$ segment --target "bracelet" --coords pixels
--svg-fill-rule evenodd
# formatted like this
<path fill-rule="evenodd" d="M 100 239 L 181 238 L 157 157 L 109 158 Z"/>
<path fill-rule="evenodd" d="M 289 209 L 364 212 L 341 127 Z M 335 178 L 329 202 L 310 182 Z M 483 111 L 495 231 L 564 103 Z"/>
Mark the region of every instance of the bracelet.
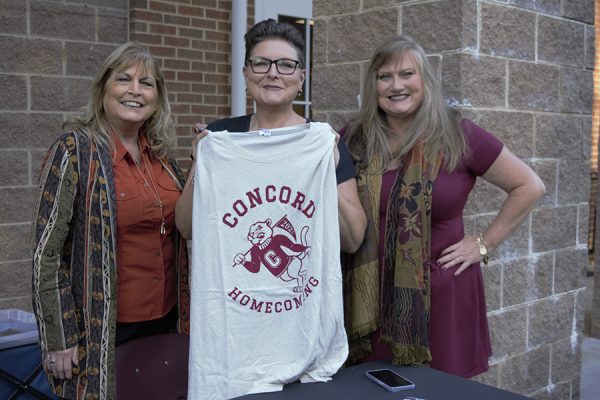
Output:
<path fill-rule="evenodd" d="M 483 257 L 483 261 L 484 265 L 488 265 L 489 257 L 488 251 L 487 248 L 487 243 L 482 233 L 476 239 L 476 243 L 479 249 L 479 254 Z"/>

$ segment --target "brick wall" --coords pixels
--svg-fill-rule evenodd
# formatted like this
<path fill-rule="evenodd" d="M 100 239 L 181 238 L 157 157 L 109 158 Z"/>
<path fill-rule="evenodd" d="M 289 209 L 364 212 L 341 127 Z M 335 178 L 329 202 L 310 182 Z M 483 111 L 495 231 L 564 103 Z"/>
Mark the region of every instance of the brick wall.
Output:
<path fill-rule="evenodd" d="M 187 167 L 191 141 L 191 126 L 197 122 L 208 123 L 218 118 L 230 116 L 231 92 L 231 0 L 130 0 L 130 22 L 131 40 L 147 45 L 151 51 L 160 61 L 166 77 L 170 102 L 176 125 L 179 146 L 178 155 L 181 159 L 182 166 Z M 254 10 L 253 1 L 248 1 L 248 23 L 252 25 Z"/>
<path fill-rule="evenodd" d="M 60 0 L 0 0 L 0 127 L 0 284 L 0 309 L 10 308 L 31 309 L 30 300 L 31 261 L 29 243 L 34 192 L 41 161 L 48 147 L 61 131 L 61 124 L 68 113 L 75 112 L 87 102 L 91 80 L 104 58 L 119 45 L 129 40 L 137 41 L 147 46 L 160 62 L 164 70 L 178 137 L 177 153 L 183 167 L 187 167 L 191 141 L 191 126 L 196 122 L 209 122 L 217 118 L 230 115 L 231 0 L 92 0 L 84 1 Z M 254 1 L 248 1 L 248 24 L 253 25 Z"/>
<path fill-rule="evenodd" d="M 573 1 L 566 0 L 540 1 L 513 0 L 499 1 L 462 0 L 414 1 L 368 0 L 314 0 L 315 21 L 313 101 L 316 119 L 328 120 L 338 129 L 356 113 L 361 76 L 376 45 L 396 33 L 408 34 L 423 44 L 440 76 L 446 98 L 463 110 L 464 114 L 501 138 L 512 151 L 532 166 L 545 182 L 547 193 L 524 223 L 492 256 L 492 262 L 484 270 L 489 319 L 494 352 L 490 370 L 476 380 L 540 399 L 578 399 L 583 309 L 584 276 L 587 266 L 587 244 L 592 84 L 594 57 L 593 0 Z M 504 194 L 482 180 L 471 195 L 465 214 L 467 232 L 478 232 L 489 223 L 501 205 Z"/>

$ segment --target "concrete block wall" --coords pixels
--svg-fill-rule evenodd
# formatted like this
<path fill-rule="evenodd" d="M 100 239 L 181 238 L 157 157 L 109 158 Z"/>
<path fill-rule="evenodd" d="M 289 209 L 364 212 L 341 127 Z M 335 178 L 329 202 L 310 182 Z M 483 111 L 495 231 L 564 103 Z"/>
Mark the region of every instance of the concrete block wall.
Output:
<path fill-rule="evenodd" d="M 484 274 L 494 351 L 491 370 L 476 379 L 541 399 L 578 399 L 583 286 L 586 257 L 591 116 L 591 86 L 594 57 L 593 0 L 314 0 L 315 29 L 313 53 L 313 102 L 316 120 L 328 120 L 338 129 L 356 113 L 361 76 L 373 48 L 390 35 L 408 33 L 425 45 L 439 74 L 447 98 L 471 118 L 501 138 L 519 156 L 531 164 L 545 181 L 547 192 L 525 224 L 494 254 Z M 177 124 L 179 153 L 185 167 L 189 148 L 191 123 L 229 115 L 230 0 L 0 0 L 0 162 L 0 308 L 30 309 L 30 265 L 29 234 L 31 227 L 33 194 L 41 160 L 52 140 L 59 134 L 64 117 L 86 103 L 88 85 L 100 62 L 119 44 L 132 39 L 148 45 L 162 63 Z M 489 222 L 501 203 L 502 193 L 484 183 L 477 185 L 466 211 L 467 230 L 474 231 Z M 249 1 L 249 26 L 252 22 L 254 1 Z"/>
<path fill-rule="evenodd" d="M 384 40 L 396 34 L 409 34 L 423 45 L 439 75 L 446 99 L 470 118 L 499 137 L 516 154 L 532 166 L 545 182 L 547 193 L 521 227 L 492 254 L 490 266 L 484 268 L 488 312 L 494 352 L 489 371 L 475 378 L 479 381 L 539 399 L 579 399 L 584 277 L 587 268 L 587 243 L 591 132 L 592 72 L 594 61 L 594 0 L 571 1 L 565 0 L 532 1 L 528 0 L 350 0 L 314 0 L 313 4 L 315 17 L 313 87 L 315 119 L 328 121 L 338 129 L 356 114 L 361 79 L 373 49 Z M 478 232 L 490 222 L 501 205 L 505 193 L 481 180 L 471 195 L 465 213 L 467 232 Z"/>
<path fill-rule="evenodd" d="M 587 295 L 592 298 L 589 325 L 587 318 L 585 327 L 589 329 L 590 336 L 600 339 L 600 268 L 596 267 L 600 262 L 600 251 L 597 252 L 600 235 L 596 234 L 588 236 L 588 242 L 591 248 L 594 249 L 594 262 L 593 269 L 594 273 L 592 293 Z M 598 232 L 600 221 L 598 217 L 598 208 L 600 205 L 597 175 L 598 165 L 600 159 L 597 148 L 597 137 L 592 142 L 596 147 L 591 150 L 592 170 L 591 201 L 589 222 L 590 228 L 595 227 L 595 232 Z M 594 93 L 592 123 L 592 130 L 597 133 L 600 128 L 600 99 L 597 95 L 600 85 L 600 70 L 594 70 Z M 600 32 L 600 13 L 596 13 L 594 17 L 594 32 Z M 594 61 L 596 65 L 600 65 L 600 54 L 595 54 Z M 600 3 L 595 2 L 597 10 Z"/>
<path fill-rule="evenodd" d="M 76 111 L 86 103 L 92 77 L 101 62 L 111 51 L 128 38 L 128 1 L 123 0 L 54 1 L 35 0 L 0 0 L 0 104 L 0 309 L 13 308 L 31 310 L 31 266 L 30 235 L 34 194 L 41 161 L 47 149 L 61 131 L 62 122 L 67 114 Z"/>
<path fill-rule="evenodd" d="M 178 134 L 177 155 L 183 168 L 188 167 L 191 138 L 191 126 L 196 122 L 209 122 L 217 118 L 230 115 L 231 0 L 0 0 L 0 131 L 0 309 L 14 308 L 31 310 L 31 268 L 30 235 L 33 201 L 39 169 L 47 148 L 60 133 L 65 116 L 86 104 L 91 80 L 100 64 L 111 51 L 128 40 L 136 41 L 148 47 L 161 64 L 167 80 L 167 87 Z M 254 1 L 248 1 L 248 24 L 253 25 Z"/>

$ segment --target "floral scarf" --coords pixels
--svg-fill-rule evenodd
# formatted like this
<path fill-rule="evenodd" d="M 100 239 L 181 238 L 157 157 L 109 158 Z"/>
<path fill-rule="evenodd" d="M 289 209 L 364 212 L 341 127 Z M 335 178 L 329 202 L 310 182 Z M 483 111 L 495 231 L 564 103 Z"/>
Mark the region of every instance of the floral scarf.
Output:
<path fill-rule="evenodd" d="M 431 197 L 434 181 L 441 164 L 441 153 L 433 163 L 426 159 L 423 144 L 419 144 L 406 156 L 403 167 L 399 169 L 389 196 L 384 239 L 379 237 L 380 212 L 379 208 L 382 182 L 381 161 L 375 160 L 358 176 L 358 189 L 361 202 L 366 212 L 368 222 L 364 242 L 355 254 L 346 256 L 344 266 L 344 290 L 345 322 L 350 345 L 349 365 L 372 353 L 371 333 L 381 329 L 381 338 L 390 348 L 394 356 L 393 363 L 398 364 L 417 364 L 428 363 L 431 359 L 429 348 L 430 272 Z M 384 253 L 380 276 L 379 256 L 380 240 L 384 240 Z"/>

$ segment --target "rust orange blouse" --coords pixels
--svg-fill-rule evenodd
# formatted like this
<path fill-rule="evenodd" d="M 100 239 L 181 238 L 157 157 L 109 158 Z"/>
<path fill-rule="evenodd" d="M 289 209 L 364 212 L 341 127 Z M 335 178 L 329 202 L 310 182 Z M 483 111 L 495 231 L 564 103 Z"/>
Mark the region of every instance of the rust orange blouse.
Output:
<path fill-rule="evenodd" d="M 159 161 L 151 155 L 148 143 L 144 135 L 140 135 L 140 145 L 142 161 L 137 167 L 134 160 L 117 136 L 115 136 L 116 153 L 113 162 L 117 207 L 117 322 L 140 322 L 159 318 L 165 315 L 174 307 L 177 301 L 177 282 L 174 262 L 175 250 L 172 235 L 175 225 L 175 205 L 180 193 L 175 183 Z M 163 204 L 162 209 L 155 193 L 154 188 L 158 191 L 158 195 Z M 161 225 L 164 217 L 165 234 L 161 234 Z"/>

